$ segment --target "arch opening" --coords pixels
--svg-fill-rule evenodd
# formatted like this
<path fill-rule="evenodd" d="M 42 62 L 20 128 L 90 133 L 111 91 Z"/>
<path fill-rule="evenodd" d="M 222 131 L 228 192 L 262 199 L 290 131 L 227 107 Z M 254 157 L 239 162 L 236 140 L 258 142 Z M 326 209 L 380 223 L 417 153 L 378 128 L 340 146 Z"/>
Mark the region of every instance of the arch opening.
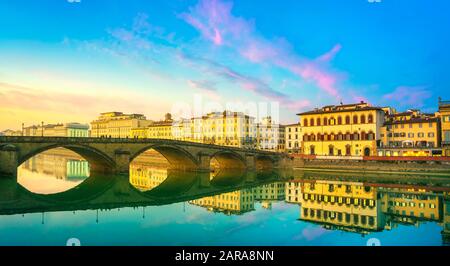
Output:
<path fill-rule="evenodd" d="M 244 169 L 246 168 L 246 164 L 244 159 L 238 154 L 233 152 L 227 151 L 219 151 L 211 156 L 210 168 L 211 168 L 214 173 L 220 169 Z"/>
<path fill-rule="evenodd" d="M 85 157 L 67 148 L 57 147 L 59 148 L 52 148 L 35 154 L 24 161 L 18 166 L 17 181 L 18 183 L 27 190 L 33 193 L 47 195 L 61 193 L 72 189 L 78 186 L 91 176 L 91 164 Z"/>

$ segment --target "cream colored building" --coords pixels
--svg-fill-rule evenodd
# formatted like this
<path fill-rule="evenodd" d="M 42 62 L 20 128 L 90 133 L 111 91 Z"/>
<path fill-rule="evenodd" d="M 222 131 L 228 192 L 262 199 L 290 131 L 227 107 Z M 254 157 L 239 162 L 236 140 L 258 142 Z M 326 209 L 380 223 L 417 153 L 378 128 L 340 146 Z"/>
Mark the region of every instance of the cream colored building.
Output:
<path fill-rule="evenodd" d="M 203 143 L 211 144 L 244 148 L 251 148 L 255 147 L 256 137 L 256 130 L 254 118 L 239 112 L 223 111 L 225 112 L 213 112 L 202 117 L 202 121 L 201 123 Z M 198 129 L 199 125 L 193 126 L 193 129 Z"/>
<path fill-rule="evenodd" d="M 64 124 L 58 124 L 36 125 L 31 126 L 23 128 L 24 136 L 45 136 L 68 137 L 89 137 L 89 124 L 71 123 L 66 123 Z"/>
<path fill-rule="evenodd" d="M 129 180 L 130 184 L 141 191 L 148 191 L 158 186 L 166 180 L 168 176 L 168 172 L 167 168 L 150 167 L 146 166 L 148 165 L 137 163 L 130 164 Z"/>
<path fill-rule="evenodd" d="M 296 124 L 285 125 L 285 149 L 287 153 L 300 153 L 301 151 L 302 136 L 300 123 L 296 123 Z"/>
<path fill-rule="evenodd" d="M 18 130 L 14 130 L 8 129 L 6 130 L 5 130 L 1 132 L 0 131 L 0 136 L 22 136 L 22 131 Z"/>
<path fill-rule="evenodd" d="M 301 128 L 303 136 L 302 145 L 302 150 L 304 154 L 318 155 L 327 156 L 372 156 L 377 154 L 377 144 L 381 141 L 380 130 L 384 122 L 385 111 L 379 107 L 374 107 L 364 102 L 353 104 L 345 104 L 327 106 L 310 111 L 298 114 L 300 117 Z"/>
<path fill-rule="evenodd" d="M 124 114 L 121 112 L 109 112 L 105 113 L 101 113 L 97 120 L 91 121 L 91 137 L 102 137 L 121 138 L 125 138 L 130 137 L 132 128 L 138 128 L 145 127 L 151 124 L 152 122 L 151 120 L 147 120 L 145 116 L 141 114 Z"/>
<path fill-rule="evenodd" d="M 274 124 L 271 117 L 264 117 L 261 122 L 257 124 L 257 137 L 256 141 L 257 145 L 257 149 L 278 152 L 285 152 L 285 125 Z"/>
<path fill-rule="evenodd" d="M 398 113 L 393 113 L 386 116 L 386 120 L 380 132 L 381 140 L 381 144 L 378 150 L 378 156 L 427 156 L 440 155 L 442 154 L 441 145 L 441 122 L 439 117 L 437 117 L 433 114 L 424 114 L 417 110 L 407 110 L 409 111 Z"/>

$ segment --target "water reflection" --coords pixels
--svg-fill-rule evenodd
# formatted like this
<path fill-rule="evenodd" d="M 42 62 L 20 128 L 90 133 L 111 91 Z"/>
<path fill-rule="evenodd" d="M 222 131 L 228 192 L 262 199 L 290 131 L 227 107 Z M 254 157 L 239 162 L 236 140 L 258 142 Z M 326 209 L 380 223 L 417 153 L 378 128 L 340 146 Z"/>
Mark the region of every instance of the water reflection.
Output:
<path fill-rule="evenodd" d="M 70 232 L 75 227 L 86 244 L 147 244 L 246 245 L 365 245 L 361 237 L 379 237 L 384 245 L 439 245 L 449 243 L 450 221 L 450 191 L 448 181 L 437 180 L 437 185 L 433 185 L 434 179 L 430 177 L 417 184 L 409 177 L 352 176 L 347 178 L 341 173 L 328 173 L 324 175 L 312 172 L 272 171 L 248 172 L 241 170 L 216 170 L 210 173 L 185 172 L 170 170 L 163 159 L 152 160 L 150 155 L 138 158 L 131 164 L 129 176 L 92 175 L 86 162 L 75 154 L 62 150 L 54 150 L 34 157 L 20 167 L 18 180 L 0 178 L 0 236 L 0 244 L 12 244 L 6 239 L 14 239 L 14 244 L 30 244 L 29 239 L 35 239 L 35 244 L 56 244 L 62 233 Z M 92 233 L 94 224 L 105 233 L 100 238 Z"/>
<path fill-rule="evenodd" d="M 30 191 L 39 194 L 52 194 L 66 191 L 80 184 L 90 176 L 90 171 L 88 162 L 72 151 L 62 148 L 51 149 L 35 156 L 24 162 L 18 169 L 18 183 Z"/>

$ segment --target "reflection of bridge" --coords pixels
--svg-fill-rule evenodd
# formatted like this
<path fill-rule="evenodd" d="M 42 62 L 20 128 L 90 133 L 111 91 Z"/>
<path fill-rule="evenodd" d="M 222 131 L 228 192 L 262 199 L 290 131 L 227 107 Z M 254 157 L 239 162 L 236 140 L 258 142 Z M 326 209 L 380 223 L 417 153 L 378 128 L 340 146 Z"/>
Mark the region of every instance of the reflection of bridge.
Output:
<path fill-rule="evenodd" d="M 80 138 L 56 137 L 9 137 L 1 136 L 0 141 L 0 173 L 15 176 L 19 165 L 35 155 L 52 148 L 63 147 L 73 151 L 85 158 L 90 163 L 92 171 L 127 172 L 131 161 L 146 150 L 153 149 L 162 154 L 169 162 L 174 169 L 209 171 L 211 159 L 216 158 L 222 168 L 240 168 L 253 169 L 271 166 L 275 168 L 283 168 L 289 165 L 290 160 L 285 154 L 256 150 L 251 150 L 239 148 L 172 140 L 152 139 Z"/>
<path fill-rule="evenodd" d="M 223 171 L 210 180 L 210 172 L 186 172 L 170 170 L 167 179 L 158 186 L 149 191 L 141 192 L 130 184 L 128 178 L 124 176 L 92 176 L 79 185 L 67 191 L 59 193 L 46 195 L 33 193 L 24 188 L 13 179 L 6 178 L 0 179 L 0 215 L 9 214 L 17 214 L 41 212 L 82 210 L 91 209 L 105 209 L 125 207 L 160 205 L 192 200 L 203 197 L 239 190 L 245 188 L 257 186 L 271 182 L 286 180 L 292 178 L 291 171 L 263 172 L 258 173 L 254 171 L 250 172 L 244 171 L 239 172 L 235 170 Z"/>

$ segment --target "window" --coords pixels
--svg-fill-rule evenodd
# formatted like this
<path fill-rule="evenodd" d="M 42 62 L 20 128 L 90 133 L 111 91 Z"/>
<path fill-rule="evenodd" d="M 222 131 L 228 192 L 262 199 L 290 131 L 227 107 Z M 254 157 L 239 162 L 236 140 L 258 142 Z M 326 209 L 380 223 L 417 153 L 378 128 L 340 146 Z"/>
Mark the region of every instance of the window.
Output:
<path fill-rule="evenodd" d="M 308 126 L 308 120 L 306 119 L 304 119 L 304 125 L 302 126 L 306 126 L 304 127 Z"/>
<path fill-rule="evenodd" d="M 340 115 L 337 120 L 338 125 L 341 125 L 342 123 L 342 118 Z"/>
<path fill-rule="evenodd" d="M 428 137 L 434 137 L 434 133 L 433 132 L 429 132 L 428 135 Z"/>
<path fill-rule="evenodd" d="M 360 121 L 362 124 L 366 123 L 366 119 L 365 115 L 361 115 L 360 120 Z"/>
<path fill-rule="evenodd" d="M 326 127 L 328 124 L 328 119 L 325 117 L 323 120 L 323 123 Z"/>
<path fill-rule="evenodd" d="M 374 122 L 373 115 L 371 114 L 369 114 L 368 119 L 368 123 L 373 123 Z"/>
<path fill-rule="evenodd" d="M 433 123 L 431 121 L 429 124 L 430 129 L 431 128 L 433 127 Z"/>
<path fill-rule="evenodd" d="M 310 126 L 314 126 L 314 120 L 312 117 L 310 120 Z"/>
<path fill-rule="evenodd" d="M 421 123 L 419 123 L 419 128 L 422 128 L 423 126 L 423 124 Z"/>
<path fill-rule="evenodd" d="M 316 122 L 317 120 L 317 126 L 321 126 L 321 119 L 319 118 L 317 118 Z"/>
<path fill-rule="evenodd" d="M 419 138 L 424 137 L 424 133 L 420 132 L 419 134 L 418 132 L 418 136 Z"/>
<path fill-rule="evenodd" d="M 350 124 L 350 116 L 346 116 L 345 118 L 345 122 L 346 124 Z"/>

